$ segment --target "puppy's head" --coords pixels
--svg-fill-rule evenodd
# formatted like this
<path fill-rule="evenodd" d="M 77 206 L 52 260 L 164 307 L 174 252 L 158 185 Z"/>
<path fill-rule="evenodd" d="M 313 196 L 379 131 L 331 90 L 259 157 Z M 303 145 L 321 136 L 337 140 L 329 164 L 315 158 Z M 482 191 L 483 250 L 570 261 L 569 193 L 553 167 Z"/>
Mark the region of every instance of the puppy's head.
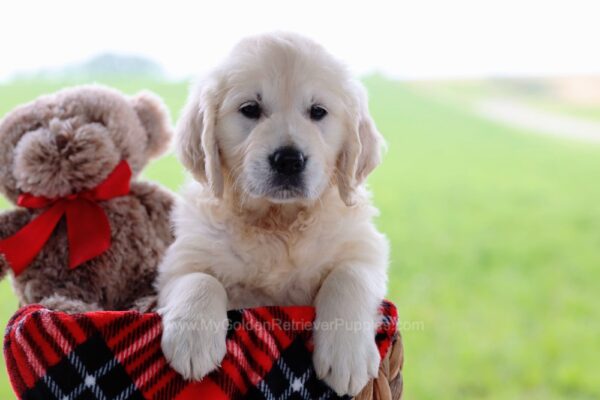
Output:
<path fill-rule="evenodd" d="M 181 160 L 197 179 L 208 184 L 216 196 L 220 197 L 226 189 L 236 191 L 243 195 L 276 203 L 315 201 L 330 186 L 337 185 L 342 200 L 348 205 L 354 204 L 354 191 L 379 162 L 382 139 L 369 115 L 365 90 L 360 83 L 352 78 L 344 66 L 313 41 L 293 34 L 271 34 L 249 38 L 239 43 L 224 63 L 194 89 L 178 125 L 178 151 Z"/>

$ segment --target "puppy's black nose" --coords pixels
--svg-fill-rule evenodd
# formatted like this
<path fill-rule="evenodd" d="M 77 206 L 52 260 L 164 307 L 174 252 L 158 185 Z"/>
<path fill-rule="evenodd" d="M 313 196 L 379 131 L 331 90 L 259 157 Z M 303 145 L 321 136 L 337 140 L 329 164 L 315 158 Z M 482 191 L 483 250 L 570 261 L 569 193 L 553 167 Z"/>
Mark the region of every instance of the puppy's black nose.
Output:
<path fill-rule="evenodd" d="M 287 147 L 283 147 L 275 151 L 269 158 L 271 168 L 282 175 L 296 175 L 300 173 L 304 170 L 306 163 L 306 159 L 302 152 L 293 147 L 289 146 Z"/>

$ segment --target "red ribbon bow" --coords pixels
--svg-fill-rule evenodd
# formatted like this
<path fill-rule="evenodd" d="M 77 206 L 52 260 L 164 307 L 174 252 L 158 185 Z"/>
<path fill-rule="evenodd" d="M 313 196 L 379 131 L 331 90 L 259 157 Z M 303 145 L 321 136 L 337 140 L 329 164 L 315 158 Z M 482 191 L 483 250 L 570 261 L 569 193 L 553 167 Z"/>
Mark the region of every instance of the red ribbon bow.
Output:
<path fill-rule="evenodd" d="M 111 233 L 109 221 L 104 209 L 96 203 L 128 194 L 130 190 L 131 169 L 126 161 L 121 161 L 105 180 L 96 187 L 90 190 L 55 199 L 34 196 L 26 193 L 19 196 L 17 204 L 30 209 L 48 208 L 14 235 L 0 241 L 0 251 L 5 257 L 14 272 L 15 276 L 21 274 L 40 252 L 62 217 L 66 214 L 67 230 L 67 235 L 69 246 L 69 268 L 73 269 L 85 262 L 105 252 L 111 246 Z"/>

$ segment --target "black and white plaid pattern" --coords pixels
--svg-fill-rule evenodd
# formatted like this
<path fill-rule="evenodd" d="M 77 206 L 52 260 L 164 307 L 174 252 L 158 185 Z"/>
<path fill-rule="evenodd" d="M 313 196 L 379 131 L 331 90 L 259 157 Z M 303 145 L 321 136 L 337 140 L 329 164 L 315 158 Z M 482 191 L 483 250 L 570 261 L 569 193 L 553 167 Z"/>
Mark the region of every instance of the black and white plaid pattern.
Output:
<path fill-rule="evenodd" d="M 48 310 L 38 305 L 30 305 L 18 311 L 8 324 L 4 341 L 4 354 L 12 386 L 19 399 L 124 399 L 231 400 L 240 398 L 275 400 L 340 399 L 335 393 L 316 377 L 312 363 L 312 330 L 302 328 L 314 318 L 314 309 L 310 307 L 265 307 L 231 312 L 232 328 L 228 333 L 228 342 L 232 348 L 222 363 L 221 369 L 199 383 L 187 382 L 170 368 L 160 348 L 161 319 L 158 314 L 141 314 L 134 312 L 101 312 L 71 315 Z M 384 301 L 381 311 L 384 317 L 377 331 L 376 341 L 382 357 L 387 353 L 396 334 L 397 314 L 394 305 Z"/>
<path fill-rule="evenodd" d="M 305 344 L 306 342 L 303 338 L 299 337 L 284 351 L 277 362 L 261 382 L 248 393 L 247 399 L 274 400 L 326 400 L 349 399 L 349 397 L 340 397 L 322 382 L 317 377 L 313 367 L 311 356 L 311 352 L 307 351 Z"/>
<path fill-rule="evenodd" d="M 101 336 L 94 335 L 77 347 L 64 359 L 58 364 L 48 369 L 46 375 L 31 389 L 24 394 L 23 399 L 39 400 L 46 399 L 75 400 L 107 400 L 144 399 L 124 369 L 113 356 L 112 352 L 106 346 Z"/>

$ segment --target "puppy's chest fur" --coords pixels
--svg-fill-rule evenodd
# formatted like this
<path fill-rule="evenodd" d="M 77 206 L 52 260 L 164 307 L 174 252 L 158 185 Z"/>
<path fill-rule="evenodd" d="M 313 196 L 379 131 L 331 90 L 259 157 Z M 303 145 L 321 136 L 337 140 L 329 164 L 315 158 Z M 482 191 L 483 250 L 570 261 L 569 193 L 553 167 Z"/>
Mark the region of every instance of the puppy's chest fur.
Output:
<path fill-rule="evenodd" d="M 207 218 L 205 213 L 202 219 L 206 225 L 201 230 L 203 257 L 208 257 L 202 264 L 206 265 L 207 272 L 216 277 L 224 286 L 228 294 L 229 308 L 247 307 L 263 305 L 301 305 L 312 304 L 321 283 L 334 266 L 337 253 L 339 253 L 339 240 L 333 240 L 336 235 L 336 226 L 325 220 L 322 214 L 300 219 L 285 228 L 261 227 L 248 224 L 230 216 L 217 221 Z M 199 229 L 197 224 L 194 230 Z"/>
<path fill-rule="evenodd" d="M 229 250 L 235 260 L 229 268 L 223 265 L 220 269 L 222 281 L 228 293 L 231 308 L 274 304 L 289 305 L 312 304 L 315 296 L 324 278 L 331 270 L 337 249 L 332 246 L 327 234 L 311 227 L 302 230 L 293 228 L 289 231 L 267 231 L 259 229 L 233 229 L 227 233 Z"/>

